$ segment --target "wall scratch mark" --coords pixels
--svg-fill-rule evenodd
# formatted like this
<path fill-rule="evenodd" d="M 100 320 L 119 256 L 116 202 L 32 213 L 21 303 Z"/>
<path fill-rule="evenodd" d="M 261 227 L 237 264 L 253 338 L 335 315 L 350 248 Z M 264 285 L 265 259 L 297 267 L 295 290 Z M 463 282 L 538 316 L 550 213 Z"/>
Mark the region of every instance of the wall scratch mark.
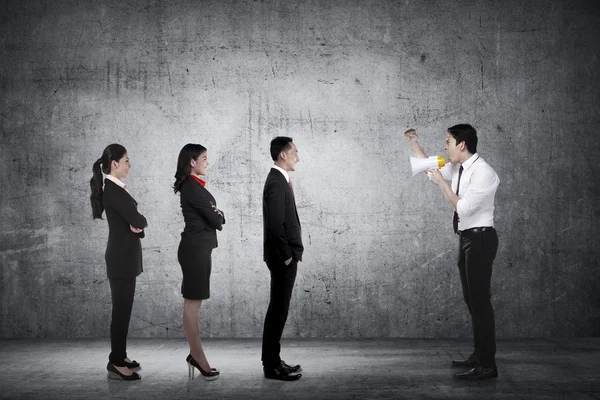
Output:
<path fill-rule="evenodd" d="M 41 105 L 39 109 L 41 110 L 55 95 L 62 86 L 62 82 L 56 89 L 50 97 Z"/>
<path fill-rule="evenodd" d="M 484 71 L 483 62 L 481 59 L 481 88 L 483 91 L 484 87 Z"/>
<path fill-rule="evenodd" d="M 82 36 L 83 33 L 86 26 L 86 24 L 84 24 L 81 29 L 77 44 L 73 55 L 71 63 L 75 62 L 74 61 L 79 48 Z"/>

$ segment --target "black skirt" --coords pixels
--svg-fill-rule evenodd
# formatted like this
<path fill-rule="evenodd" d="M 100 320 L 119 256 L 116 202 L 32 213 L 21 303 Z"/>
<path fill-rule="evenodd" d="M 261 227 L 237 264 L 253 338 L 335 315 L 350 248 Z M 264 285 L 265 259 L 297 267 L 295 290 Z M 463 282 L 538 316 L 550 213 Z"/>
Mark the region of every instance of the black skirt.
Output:
<path fill-rule="evenodd" d="M 182 269 L 183 277 L 181 289 L 181 293 L 185 299 L 194 300 L 204 300 L 210 298 L 210 288 L 211 258 L 212 248 L 190 244 L 182 240 L 178 248 L 178 260 Z"/>

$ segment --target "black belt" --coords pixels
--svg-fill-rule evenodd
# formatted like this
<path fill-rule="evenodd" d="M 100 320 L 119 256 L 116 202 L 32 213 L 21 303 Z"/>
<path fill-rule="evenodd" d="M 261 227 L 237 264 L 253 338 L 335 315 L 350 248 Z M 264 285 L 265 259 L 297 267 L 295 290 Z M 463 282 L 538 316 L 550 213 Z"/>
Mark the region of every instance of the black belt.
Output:
<path fill-rule="evenodd" d="M 477 233 L 494 230 L 494 227 L 473 227 L 475 228 L 465 229 L 467 230 L 458 231 L 458 235 L 462 237 L 465 237 L 470 235 L 474 233 Z"/>

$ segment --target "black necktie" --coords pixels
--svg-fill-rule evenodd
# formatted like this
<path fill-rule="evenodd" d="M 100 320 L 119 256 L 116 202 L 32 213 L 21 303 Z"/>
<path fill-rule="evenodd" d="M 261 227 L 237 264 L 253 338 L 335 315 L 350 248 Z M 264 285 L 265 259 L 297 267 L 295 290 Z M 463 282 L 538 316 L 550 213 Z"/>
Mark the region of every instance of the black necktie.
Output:
<path fill-rule="evenodd" d="M 458 227 L 459 217 L 456 211 L 455 210 L 453 218 L 453 222 L 454 232 L 457 233 L 458 233 Z M 457 196 L 458 196 L 460 185 L 460 181 L 463 170 L 463 166 L 461 165 L 459 169 L 459 174 L 456 192 L 455 192 Z"/>

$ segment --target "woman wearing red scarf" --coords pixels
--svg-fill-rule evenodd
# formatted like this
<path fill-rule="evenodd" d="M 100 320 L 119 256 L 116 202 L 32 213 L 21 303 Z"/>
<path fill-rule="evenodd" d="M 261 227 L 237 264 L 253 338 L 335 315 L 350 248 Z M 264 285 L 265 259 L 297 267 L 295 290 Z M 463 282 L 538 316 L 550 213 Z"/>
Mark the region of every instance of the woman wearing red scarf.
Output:
<path fill-rule="evenodd" d="M 180 192 L 180 202 L 185 223 L 178 251 L 178 258 L 183 274 L 183 278 L 181 291 L 184 298 L 183 325 L 185 334 L 190 347 L 190 353 L 186 360 L 188 364 L 189 374 L 194 378 L 194 368 L 198 369 L 207 381 L 219 378 L 219 371 L 211 367 L 205 355 L 200 341 L 199 322 L 199 312 L 202 302 L 210 297 L 211 252 L 218 246 L 216 230 L 221 230 L 225 220 L 223 212 L 218 209 L 215 199 L 205 187 L 207 183 L 202 178 L 207 175 L 208 163 L 207 149 L 203 146 L 198 144 L 187 144 L 181 150 L 178 159 L 174 188 L 175 193 Z"/>

